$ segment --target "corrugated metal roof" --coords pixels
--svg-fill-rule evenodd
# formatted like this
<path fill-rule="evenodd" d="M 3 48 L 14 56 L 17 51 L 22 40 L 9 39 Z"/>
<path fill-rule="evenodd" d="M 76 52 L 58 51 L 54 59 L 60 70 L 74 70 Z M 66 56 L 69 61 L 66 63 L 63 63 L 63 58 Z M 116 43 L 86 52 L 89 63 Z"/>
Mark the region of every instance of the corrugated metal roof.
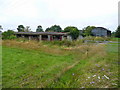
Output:
<path fill-rule="evenodd" d="M 97 27 L 93 29 L 99 28 L 109 31 L 111 31 L 103 27 Z"/>

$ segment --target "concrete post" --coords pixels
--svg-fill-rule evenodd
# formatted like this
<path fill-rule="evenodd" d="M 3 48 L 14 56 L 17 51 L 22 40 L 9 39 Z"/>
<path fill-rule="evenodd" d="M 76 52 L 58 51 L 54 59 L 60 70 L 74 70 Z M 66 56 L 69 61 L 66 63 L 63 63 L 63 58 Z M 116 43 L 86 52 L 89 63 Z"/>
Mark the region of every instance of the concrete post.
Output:
<path fill-rule="evenodd" d="M 72 37 L 70 35 L 69 38 L 70 36 L 70 41 L 72 41 Z"/>
<path fill-rule="evenodd" d="M 42 39 L 42 35 L 38 35 L 40 36 L 38 37 L 40 42 Z"/>
<path fill-rule="evenodd" d="M 64 40 L 64 36 L 60 36 L 63 38 L 61 40 L 63 41 Z"/>
<path fill-rule="evenodd" d="M 50 41 L 50 35 L 48 35 L 48 41 Z"/>
<path fill-rule="evenodd" d="M 68 41 L 72 41 L 72 39 L 70 35 L 68 35 L 67 38 Z"/>
<path fill-rule="evenodd" d="M 31 36 L 29 36 L 29 42 L 31 40 Z"/>

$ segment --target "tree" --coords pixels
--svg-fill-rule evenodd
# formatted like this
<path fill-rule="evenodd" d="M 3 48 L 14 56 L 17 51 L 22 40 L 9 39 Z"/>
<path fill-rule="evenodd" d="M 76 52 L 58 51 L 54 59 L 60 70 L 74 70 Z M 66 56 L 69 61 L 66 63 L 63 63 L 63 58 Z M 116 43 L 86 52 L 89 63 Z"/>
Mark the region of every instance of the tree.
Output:
<path fill-rule="evenodd" d="M 0 25 L 0 32 L 2 32 L 3 28 L 2 29 L 2 25 Z"/>
<path fill-rule="evenodd" d="M 9 30 L 2 33 L 2 39 L 15 39 L 17 37 L 14 35 L 14 31 L 13 30 Z"/>
<path fill-rule="evenodd" d="M 88 26 L 84 28 L 83 31 L 83 36 L 92 36 L 93 35 L 91 31 L 93 31 L 91 30 L 95 28 L 95 26 Z"/>
<path fill-rule="evenodd" d="M 115 37 L 116 37 L 120 38 L 120 26 L 118 26 L 116 32 L 115 33 Z"/>
<path fill-rule="evenodd" d="M 45 32 L 62 32 L 62 28 L 58 25 L 55 25 L 51 26 L 51 27 L 46 29 Z"/>
<path fill-rule="evenodd" d="M 42 26 L 40 25 L 39 25 L 36 30 L 36 32 L 43 32 Z"/>
<path fill-rule="evenodd" d="M 69 36 L 70 34 L 73 40 L 77 39 L 79 35 L 79 29 L 78 31 L 77 27 L 71 26 L 69 26 L 65 28 L 64 31 L 65 32 L 69 32 Z"/>
<path fill-rule="evenodd" d="M 24 32 L 30 32 L 31 31 L 30 26 L 26 26 L 26 29 L 25 27 Z"/>
<path fill-rule="evenodd" d="M 25 31 L 25 27 L 23 25 L 19 25 L 17 29 L 19 33 L 20 32 L 24 32 Z"/>
<path fill-rule="evenodd" d="M 51 31 L 49 27 L 47 28 L 46 28 L 45 32 L 50 32 Z"/>
<path fill-rule="evenodd" d="M 115 37 L 115 32 L 114 30 L 111 34 L 112 37 Z"/>

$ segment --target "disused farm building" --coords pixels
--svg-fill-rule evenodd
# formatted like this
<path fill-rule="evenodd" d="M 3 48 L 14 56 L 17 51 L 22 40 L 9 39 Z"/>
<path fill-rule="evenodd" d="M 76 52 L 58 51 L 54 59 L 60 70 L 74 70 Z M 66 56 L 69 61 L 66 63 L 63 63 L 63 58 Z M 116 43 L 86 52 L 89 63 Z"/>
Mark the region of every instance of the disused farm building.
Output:
<path fill-rule="evenodd" d="M 95 28 L 91 31 L 94 37 L 95 36 L 106 37 L 110 37 L 111 35 L 111 31 L 105 28 L 101 27 L 97 27 Z"/>
<path fill-rule="evenodd" d="M 45 40 L 51 41 L 54 40 L 61 40 L 61 41 L 65 39 L 70 40 L 71 40 L 71 36 L 68 35 L 68 33 L 58 32 L 17 32 L 14 34 L 18 37 L 28 38 L 30 40 L 40 40 L 38 41 Z"/>
<path fill-rule="evenodd" d="M 72 39 L 70 35 L 68 34 L 70 33 L 60 32 L 15 32 L 15 35 L 18 37 L 28 38 L 30 40 L 40 40 L 38 41 L 45 40 L 51 41 L 56 40 L 60 40 L 61 41 L 66 39 L 67 40 L 72 41 Z M 93 36 L 106 37 L 110 37 L 111 35 L 111 31 L 105 28 L 101 27 L 97 27 L 95 28 L 91 31 L 93 35 Z M 80 34 L 79 35 L 78 40 L 83 38 L 82 34 L 83 32 L 84 31 L 80 30 Z"/>

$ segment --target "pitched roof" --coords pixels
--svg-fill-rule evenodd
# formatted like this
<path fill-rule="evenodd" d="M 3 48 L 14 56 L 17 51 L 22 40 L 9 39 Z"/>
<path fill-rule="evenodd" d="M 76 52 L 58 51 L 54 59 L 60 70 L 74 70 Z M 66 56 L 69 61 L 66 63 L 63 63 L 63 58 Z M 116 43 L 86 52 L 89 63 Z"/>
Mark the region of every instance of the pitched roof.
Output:
<path fill-rule="evenodd" d="M 111 31 L 103 27 L 96 27 L 93 29 L 99 28 L 109 31 Z"/>

